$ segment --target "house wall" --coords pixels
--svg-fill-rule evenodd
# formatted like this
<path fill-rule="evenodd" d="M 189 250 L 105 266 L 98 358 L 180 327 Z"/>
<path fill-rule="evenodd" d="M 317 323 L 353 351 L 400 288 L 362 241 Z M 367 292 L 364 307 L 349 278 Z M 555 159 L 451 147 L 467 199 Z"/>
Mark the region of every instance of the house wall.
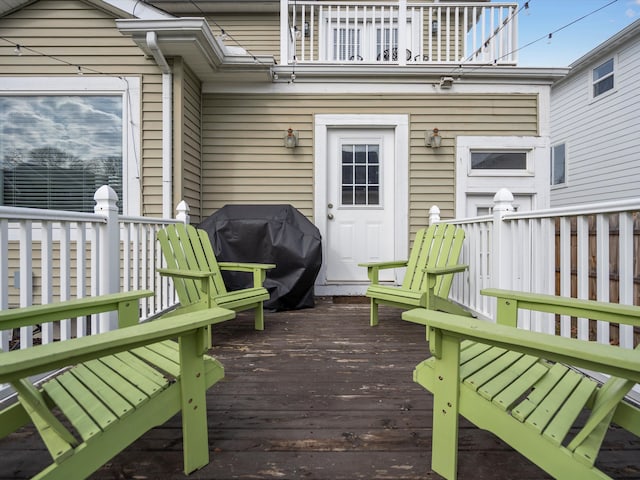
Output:
<path fill-rule="evenodd" d="M 84 67 L 83 76 L 99 75 L 89 69 L 108 75 L 119 76 L 140 76 L 142 85 L 141 159 L 131 159 L 141 162 L 141 215 L 161 216 L 162 210 L 162 150 L 161 75 L 153 60 L 147 59 L 130 38 L 122 36 L 115 26 L 113 15 L 78 0 L 40 0 L 0 19 L 0 29 L 3 37 L 23 46 L 21 56 L 16 55 L 12 44 L 0 42 L 0 84 L 3 76 L 77 76 L 77 65 Z M 47 56 L 31 52 L 26 48 L 31 48 Z M 48 56 L 55 57 L 64 61 L 56 60 Z"/>
<path fill-rule="evenodd" d="M 220 36 L 223 29 L 227 35 L 223 42 L 229 46 L 240 46 L 254 55 L 273 55 L 278 63 L 280 63 L 280 24 L 279 11 L 275 12 L 257 12 L 232 14 L 228 13 L 218 13 L 213 16 L 208 16 L 207 20 L 215 36 Z"/>
<path fill-rule="evenodd" d="M 561 206 L 630 198 L 639 196 L 640 162 L 640 95 L 640 37 L 636 36 L 635 40 L 619 47 L 614 55 L 614 91 L 593 99 L 590 94 L 592 69 L 613 56 L 606 55 L 596 59 L 579 71 L 571 72 L 567 79 L 552 88 L 551 101 L 551 145 L 565 143 L 567 168 L 565 186 L 551 186 L 551 206 Z"/>
<path fill-rule="evenodd" d="M 455 138 L 459 135 L 538 135 L 538 99 L 536 94 L 455 94 L 448 95 L 366 94 L 258 94 L 206 93 L 203 100 L 203 211 L 206 216 L 226 204 L 235 203 L 249 204 L 290 203 L 311 219 L 313 218 L 314 179 L 313 136 L 314 114 L 404 114 L 410 117 L 409 152 L 410 204 L 409 221 L 412 232 L 424 224 L 430 207 L 436 203 L 441 209 L 443 218 L 452 218 L 454 214 L 455 190 Z M 425 131 L 438 127 L 443 137 L 443 145 L 437 151 L 426 147 L 424 141 Z M 283 138 L 288 127 L 299 131 L 299 146 L 293 150 L 283 147 Z"/>
<path fill-rule="evenodd" d="M 190 208 L 190 215 L 193 223 L 199 223 L 201 216 L 201 157 L 202 153 L 201 142 L 201 83 L 190 68 L 179 59 L 175 59 L 173 63 L 174 85 L 174 111 L 180 120 L 174 123 L 174 136 L 173 175 L 174 183 L 173 190 L 174 194 L 172 203 L 173 209 L 182 200 L 186 201 Z"/>

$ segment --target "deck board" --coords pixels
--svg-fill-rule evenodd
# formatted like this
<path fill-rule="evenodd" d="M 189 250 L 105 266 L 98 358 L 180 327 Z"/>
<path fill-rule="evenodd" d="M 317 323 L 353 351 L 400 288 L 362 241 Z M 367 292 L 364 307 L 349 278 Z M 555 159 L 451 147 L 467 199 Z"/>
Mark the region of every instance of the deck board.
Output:
<path fill-rule="evenodd" d="M 400 310 L 382 307 L 379 327 L 369 327 L 368 304 L 333 303 L 330 299 L 319 299 L 315 308 L 288 312 L 266 312 L 265 331 L 254 331 L 252 313 L 239 314 L 238 319 L 214 326 L 213 353 L 225 365 L 226 377 L 207 392 L 211 463 L 187 478 L 182 472 L 181 428 L 179 415 L 146 434 L 91 477 L 95 479 L 249 479 L 370 480 L 384 479 L 405 480 L 442 478 L 430 470 L 431 420 L 432 397 L 412 380 L 413 367 L 429 355 L 423 326 L 400 320 Z M 546 479 L 547 475 L 495 437 L 462 420 L 460 434 L 459 479 Z M 0 479 L 28 478 L 44 466 L 44 447 L 30 428 L 23 430 L 0 442 Z M 615 478 L 640 479 L 638 464 L 640 441 L 618 428 L 612 431 L 604 446 L 607 451 L 597 464 Z"/>

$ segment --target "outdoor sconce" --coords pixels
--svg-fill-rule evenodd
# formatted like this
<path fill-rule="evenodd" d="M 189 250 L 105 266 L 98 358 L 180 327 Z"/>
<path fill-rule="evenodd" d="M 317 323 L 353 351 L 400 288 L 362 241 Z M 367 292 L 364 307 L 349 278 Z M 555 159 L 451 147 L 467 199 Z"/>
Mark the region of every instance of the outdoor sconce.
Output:
<path fill-rule="evenodd" d="M 299 145 L 298 144 L 298 132 L 293 130 L 289 128 L 284 138 L 284 146 L 287 148 L 294 148 Z"/>
<path fill-rule="evenodd" d="M 309 22 L 304 22 L 303 29 L 304 36 L 305 38 L 309 38 L 310 36 L 310 26 Z"/>
<path fill-rule="evenodd" d="M 439 134 L 438 128 L 434 128 L 432 132 L 427 131 L 425 135 L 425 146 L 433 148 L 439 148 L 441 145 L 442 138 Z"/>
<path fill-rule="evenodd" d="M 438 22 L 437 20 L 433 20 L 431 24 L 431 33 L 434 35 L 438 33 L 438 26 L 439 28 Z"/>

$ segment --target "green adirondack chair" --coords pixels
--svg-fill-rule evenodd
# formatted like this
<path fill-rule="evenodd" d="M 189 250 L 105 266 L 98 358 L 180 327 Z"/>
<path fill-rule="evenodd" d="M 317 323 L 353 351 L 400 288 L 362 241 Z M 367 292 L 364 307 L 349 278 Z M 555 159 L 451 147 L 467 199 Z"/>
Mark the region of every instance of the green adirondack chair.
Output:
<path fill-rule="evenodd" d="M 463 229 L 450 224 L 440 223 L 418 231 L 408 260 L 372 263 L 361 263 L 360 266 L 366 267 L 371 284 L 366 291 L 366 296 L 370 298 L 371 309 L 370 314 L 370 326 L 378 325 L 378 305 L 387 305 L 408 309 L 419 307 L 445 311 L 462 315 L 471 315 L 468 311 L 452 302 L 448 298 L 454 274 L 465 270 L 467 266 L 458 263 L 465 235 Z M 379 279 L 379 271 L 383 269 L 397 268 L 406 267 L 406 272 L 401 286 L 381 285 Z"/>
<path fill-rule="evenodd" d="M 0 352 L 0 383 L 10 383 L 17 392 L 19 401 L 0 411 L 0 439 L 29 423 L 34 424 L 54 462 L 33 478 L 51 480 L 85 478 L 150 429 L 165 422 L 181 411 L 182 416 L 184 471 L 189 473 L 207 464 L 209 460 L 207 421 L 205 391 L 223 377 L 225 371 L 219 362 L 205 353 L 207 325 L 233 317 L 235 313 L 227 309 L 214 308 L 139 324 L 139 299 L 153 294 L 150 290 L 102 296 L 9 310 L 0 312 L 0 330 L 10 329 L 52 321 L 111 311 L 118 312 L 120 328 L 110 332 L 41 345 L 22 350 Z M 30 376 L 60 369 L 70 367 L 37 388 L 29 380 Z"/>
<path fill-rule="evenodd" d="M 264 330 L 264 315 L 263 302 L 269 299 L 269 293 L 263 286 L 267 270 L 276 267 L 272 264 L 218 262 L 216 258 L 207 233 L 190 225 L 174 224 L 158 232 L 157 237 L 168 268 L 157 268 L 158 273 L 172 278 L 181 305 L 177 312 L 193 311 L 217 306 L 237 311 L 255 309 L 255 330 Z M 221 272 L 222 270 L 249 272 L 253 274 L 253 287 L 234 291 L 227 291 Z"/>
<path fill-rule="evenodd" d="M 594 466 L 609 426 L 614 423 L 640 436 L 640 409 L 624 399 L 632 387 L 640 381 L 640 351 L 587 341 L 515 329 L 518 309 L 524 309 L 640 326 L 640 307 L 517 292 L 489 289 L 484 294 L 498 297 L 497 324 L 421 309 L 404 312 L 403 316 L 426 323 L 432 357 L 419 364 L 414 370 L 414 380 L 434 394 L 433 416 L 432 469 L 448 479 L 455 479 L 457 474 L 458 418 L 460 414 L 482 429 L 492 432 L 555 478 L 602 479 L 610 478 Z M 609 375 L 609 380 L 601 384 L 581 373 L 580 368 Z"/>

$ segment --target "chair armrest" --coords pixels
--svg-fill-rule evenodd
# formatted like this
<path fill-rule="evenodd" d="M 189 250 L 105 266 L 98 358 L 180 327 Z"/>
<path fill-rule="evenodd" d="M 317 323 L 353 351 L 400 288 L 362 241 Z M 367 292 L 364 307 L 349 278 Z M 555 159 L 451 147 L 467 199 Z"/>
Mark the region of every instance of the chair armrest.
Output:
<path fill-rule="evenodd" d="M 427 267 L 423 269 L 424 272 L 431 275 L 441 275 L 460 272 L 465 271 L 469 266 L 465 264 L 458 264 L 454 265 L 442 267 Z"/>
<path fill-rule="evenodd" d="M 409 261 L 406 260 L 401 260 L 397 261 L 378 262 L 364 263 L 360 263 L 357 265 L 361 267 L 372 268 L 382 269 L 397 268 L 406 267 Z"/>
<path fill-rule="evenodd" d="M 218 264 L 221 269 L 227 271 L 253 272 L 253 278 L 254 288 L 261 288 L 266 278 L 266 271 L 277 266 L 274 264 L 242 263 L 230 262 L 219 262 Z"/>
<path fill-rule="evenodd" d="M 427 325 L 429 336 L 429 346 L 434 356 L 440 359 L 440 348 L 443 336 L 451 336 L 459 340 L 465 339 L 517 351 L 534 356 L 623 378 L 640 383 L 640 350 L 632 350 L 604 344 L 534 332 L 446 313 L 423 309 L 415 309 L 402 313 L 404 319 Z"/>
<path fill-rule="evenodd" d="M 359 266 L 367 268 L 367 275 L 369 279 L 373 285 L 377 285 L 379 282 L 379 270 L 386 269 L 407 267 L 408 261 L 406 260 L 401 260 L 399 261 L 376 262 L 370 263 L 358 263 Z"/>
<path fill-rule="evenodd" d="M 277 266 L 274 264 L 246 263 L 227 262 L 217 262 L 221 270 L 232 271 L 237 271 L 252 272 L 257 269 L 260 270 L 267 270 L 275 268 Z"/>
<path fill-rule="evenodd" d="M 162 275 L 167 276 L 179 278 L 186 278 L 198 280 L 199 279 L 206 279 L 212 276 L 214 272 L 204 271 L 192 271 L 176 269 L 161 268 L 157 268 L 156 271 Z"/>
<path fill-rule="evenodd" d="M 53 370 L 78 363 L 172 338 L 179 337 L 219 321 L 230 319 L 236 316 L 234 312 L 223 308 L 216 307 L 208 309 L 172 316 L 99 334 L 36 346 L 26 349 L 0 353 L 0 383 L 11 382 L 39 373 Z"/>
<path fill-rule="evenodd" d="M 591 300 L 568 298 L 546 294 L 538 294 L 498 289 L 482 289 L 481 294 L 498 298 L 498 308 L 497 319 L 498 323 L 514 325 L 518 309 L 525 309 L 543 312 L 611 322 L 631 325 L 640 326 L 640 307 L 631 305 L 616 304 Z"/>
<path fill-rule="evenodd" d="M 118 311 L 120 321 L 128 321 L 133 315 L 136 324 L 139 317 L 138 300 L 145 297 L 153 296 L 154 292 L 146 290 L 125 292 L 92 297 L 80 298 L 48 304 L 36 305 L 0 311 L 0 330 L 5 330 L 65 319 L 112 311 Z"/>

